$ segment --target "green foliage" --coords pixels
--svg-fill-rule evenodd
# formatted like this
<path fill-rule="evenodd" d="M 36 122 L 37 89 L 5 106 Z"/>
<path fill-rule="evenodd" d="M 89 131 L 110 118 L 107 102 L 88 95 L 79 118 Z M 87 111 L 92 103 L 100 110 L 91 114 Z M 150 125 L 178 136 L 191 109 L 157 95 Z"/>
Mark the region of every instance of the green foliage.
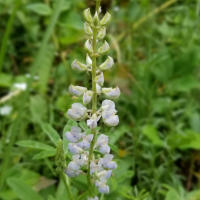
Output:
<path fill-rule="evenodd" d="M 140 1 L 132 0 L 125 1 L 103 1 L 103 11 L 110 9 L 112 16 L 107 39 L 111 43 L 112 55 L 115 59 L 116 63 L 114 72 L 105 72 L 105 84 L 109 82 L 120 87 L 122 95 L 116 103 L 119 109 L 120 125 L 117 129 L 107 128 L 102 128 L 97 131 L 109 135 L 111 149 L 116 159 L 118 166 L 110 180 L 110 194 L 102 196 L 100 200 L 199 200 L 200 195 L 199 188 L 200 114 L 200 78 L 199 15 L 200 1 L 176 1 L 168 7 L 149 18 L 146 13 L 151 13 L 165 2 L 160 0 L 155 1 L 145 0 Z M 65 182 L 55 172 L 56 167 L 55 158 L 58 153 L 59 140 L 63 139 L 63 152 L 59 151 L 66 159 L 67 165 L 69 157 L 65 135 L 77 122 L 66 119 L 65 114 L 73 101 L 80 101 L 71 97 L 67 91 L 69 84 L 74 84 L 75 80 L 82 85 L 89 86 L 91 81 L 87 74 L 74 73 L 70 66 L 73 59 L 78 57 L 81 61 L 85 60 L 82 49 L 84 40 L 82 13 L 83 9 L 93 5 L 92 1 L 67 0 L 45 1 L 22 0 L 22 1 L 0 0 L 0 99 L 10 94 L 14 90 L 13 83 L 27 82 L 28 90 L 10 98 L 4 104 L 0 103 L 0 108 L 6 105 L 12 106 L 12 111 L 10 115 L 4 116 L 0 115 L 0 199 L 5 200 L 27 200 L 37 199 L 60 200 L 69 199 L 69 193 L 66 189 Z M 87 195 L 86 179 L 84 175 L 68 181 L 75 199 L 85 200 Z M 136 28 L 131 28 L 143 17 L 148 18 Z M 89 131 L 85 123 L 78 123 L 85 132 Z"/>

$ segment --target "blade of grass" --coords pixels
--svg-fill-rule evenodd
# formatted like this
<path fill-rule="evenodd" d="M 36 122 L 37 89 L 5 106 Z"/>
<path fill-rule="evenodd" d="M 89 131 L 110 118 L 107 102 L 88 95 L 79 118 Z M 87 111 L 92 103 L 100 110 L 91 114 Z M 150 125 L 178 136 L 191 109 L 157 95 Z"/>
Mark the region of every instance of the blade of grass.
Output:
<path fill-rule="evenodd" d="M 2 68 L 4 61 L 6 50 L 6 49 L 8 42 L 9 37 L 11 33 L 14 21 L 16 14 L 17 11 L 21 3 L 21 0 L 15 0 L 15 4 L 11 14 L 9 18 L 7 23 L 5 32 L 3 37 L 1 46 L 0 51 L 0 73 L 2 70 Z"/>

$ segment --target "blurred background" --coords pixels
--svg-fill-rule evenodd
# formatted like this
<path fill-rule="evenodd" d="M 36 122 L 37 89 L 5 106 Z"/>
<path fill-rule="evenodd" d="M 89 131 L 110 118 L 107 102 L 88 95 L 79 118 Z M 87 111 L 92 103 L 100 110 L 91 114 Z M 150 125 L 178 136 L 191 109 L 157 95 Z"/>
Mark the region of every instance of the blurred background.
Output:
<path fill-rule="evenodd" d="M 116 103 L 121 124 L 116 128 L 102 128 L 102 131 L 109 135 L 112 151 L 118 164 L 109 183 L 111 190 L 110 195 L 106 195 L 101 199 L 118 200 L 200 200 L 200 194 L 200 68 L 200 0 L 102 0 L 102 8 L 104 13 L 108 9 L 112 14 L 112 20 L 108 27 L 107 39 L 111 45 L 110 55 L 115 59 L 116 66 L 105 74 L 106 85 L 112 86 L 119 85 L 122 95 Z M 84 62 L 85 54 L 83 47 L 85 39 L 82 12 L 85 8 L 94 6 L 95 1 L 91 0 L 0 0 L 0 200 L 68 200 L 68 195 L 65 190 L 64 183 L 60 181 L 55 173 L 55 152 L 51 148 L 52 144 L 42 129 L 44 123 L 48 123 L 52 127 L 61 135 L 67 122 L 65 113 L 74 101 L 80 101 L 70 96 L 67 89 L 70 84 L 89 86 L 91 82 L 89 75 L 85 73 L 79 73 L 71 69 L 71 63 L 76 57 Z M 84 199 L 81 195 L 87 188 L 85 177 L 78 177 L 71 181 L 73 193 Z"/>

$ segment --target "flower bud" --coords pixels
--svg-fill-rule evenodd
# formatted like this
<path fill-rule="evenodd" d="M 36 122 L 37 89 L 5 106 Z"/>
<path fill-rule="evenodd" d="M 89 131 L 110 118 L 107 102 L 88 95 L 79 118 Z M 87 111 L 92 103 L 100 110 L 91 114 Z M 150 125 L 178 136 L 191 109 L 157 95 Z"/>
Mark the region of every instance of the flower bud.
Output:
<path fill-rule="evenodd" d="M 86 34 L 91 35 L 93 34 L 93 32 L 90 26 L 86 21 L 84 24 L 84 30 Z"/>
<path fill-rule="evenodd" d="M 111 68 L 112 68 L 112 67 L 114 64 L 113 58 L 109 56 L 108 57 L 105 62 L 100 65 L 99 68 L 101 70 L 107 70 Z"/>
<path fill-rule="evenodd" d="M 102 71 L 100 74 L 101 75 L 96 76 L 96 83 L 102 86 L 104 83 L 104 76 Z"/>
<path fill-rule="evenodd" d="M 85 43 L 85 46 L 84 46 L 87 51 L 91 53 L 93 52 L 93 49 L 90 41 L 88 39 Z"/>
<path fill-rule="evenodd" d="M 87 65 L 84 64 L 75 59 L 72 64 L 72 69 L 75 69 L 79 71 L 83 71 L 87 70 Z"/>
<path fill-rule="evenodd" d="M 111 98 L 118 98 L 120 95 L 120 90 L 117 86 L 116 88 L 102 88 L 102 92 L 108 97 Z"/>
<path fill-rule="evenodd" d="M 81 104 L 79 103 L 74 103 L 73 105 L 72 103 L 72 108 L 67 111 L 67 113 L 68 117 L 78 121 L 84 119 L 87 113 L 87 109 Z"/>
<path fill-rule="evenodd" d="M 101 86 L 98 84 L 96 84 L 96 90 L 97 94 L 101 94 Z"/>
<path fill-rule="evenodd" d="M 69 151 L 73 154 L 79 154 L 84 151 L 83 150 L 81 147 L 80 147 L 75 143 L 69 143 L 68 146 Z"/>
<path fill-rule="evenodd" d="M 88 66 L 91 66 L 92 64 L 92 60 L 88 54 L 87 54 L 86 58 L 86 62 Z"/>
<path fill-rule="evenodd" d="M 81 172 L 80 167 L 76 162 L 72 161 L 68 164 L 67 170 L 66 168 L 66 173 L 69 177 L 73 177 L 78 176 Z"/>
<path fill-rule="evenodd" d="M 106 29 L 107 28 L 103 27 L 99 30 L 97 37 L 99 39 L 103 39 L 105 37 L 106 33 Z"/>
<path fill-rule="evenodd" d="M 96 11 L 93 19 L 93 22 L 96 27 L 99 23 L 99 19 L 98 14 Z"/>
<path fill-rule="evenodd" d="M 87 91 L 87 88 L 85 87 L 71 85 L 69 87 L 69 91 L 72 95 L 79 96 L 83 95 L 83 93 Z"/>
<path fill-rule="evenodd" d="M 85 9 L 83 13 L 84 17 L 87 22 L 92 23 L 93 19 L 89 8 L 87 9 Z"/>
<path fill-rule="evenodd" d="M 111 15 L 108 11 L 104 16 L 100 22 L 101 25 L 105 25 L 109 22 L 111 18 Z"/>
<path fill-rule="evenodd" d="M 101 54 L 103 54 L 109 51 L 110 48 L 108 43 L 107 42 L 106 40 L 103 45 L 98 49 L 98 53 Z"/>
<path fill-rule="evenodd" d="M 91 118 L 88 120 L 87 121 L 87 126 L 91 129 L 93 129 L 97 127 L 98 118 L 96 114 L 93 114 Z"/>
<path fill-rule="evenodd" d="M 83 104 L 89 104 L 90 103 L 92 99 L 93 93 L 92 91 L 86 91 L 83 95 Z"/>
<path fill-rule="evenodd" d="M 72 142 L 75 143 L 73 142 L 77 142 L 83 137 L 83 133 L 82 133 L 80 128 L 75 126 L 72 127 L 70 132 L 66 132 L 65 135 L 68 141 Z"/>

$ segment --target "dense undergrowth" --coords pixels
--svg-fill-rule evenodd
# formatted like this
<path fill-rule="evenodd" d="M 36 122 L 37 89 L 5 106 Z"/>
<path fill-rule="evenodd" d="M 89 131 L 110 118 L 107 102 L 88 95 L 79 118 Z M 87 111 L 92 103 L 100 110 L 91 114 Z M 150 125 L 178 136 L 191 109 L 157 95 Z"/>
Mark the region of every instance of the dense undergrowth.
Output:
<path fill-rule="evenodd" d="M 109 25 L 107 39 L 111 45 L 111 53 L 116 63 L 113 71 L 105 72 L 105 84 L 119 85 L 122 94 L 117 102 L 118 113 L 120 117 L 120 124 L 117 129 L 105 128 L 104 132 L 109 135 L 112 152 L 115 156 L 118 166 L 109 182 L 111 190 L 109 195 L 102 196 L 102 199 L 117 200 L 200 200 L 199 178 L 200 154 L 200 83 L 199 79 L 200 73 L 199 67 L 200 59 L 200 27 L 199 23 L 200 15 L 200 1 L 190 0 L 174 0 L 164 1 L 136 0 L 116 1 L 102 1 L 103 11 L 110 10 L 112 14 L 112 21 Z M 74 58 L 85 59 L 82 48 L 84 40 L 82 12 L 85 8 L 94 6 L 93 1 L 68 0 L 46 0 L 42 1 L 20 0 L 0 0 L 0 136 L 0 200 L 33 200 L 37 199 L 60 200 L 68 200 L 68 194 L 62 181 L 57 175 L 55 158 L 56 150 L 57 132 L 62 138 L 64 126 L 66 131 L 72 122 L 67 119 L 66 112 L 71 106 L 75 99 L 68 94 L 68 86 L 76 82 L 89 87 L 91 80 L 87 74 L 75 73 L 70 66 Z M 84 194 L 87 189 L 86 178 L 82 176 L 71 180 L 70 184 L 74 195 L 79 199 L 85 199 Z M 27 83 L 27 88 L 17 90 L 16 83 Z M 5 116 L 5 106 L 10 106 L 11 112 Z"/>

